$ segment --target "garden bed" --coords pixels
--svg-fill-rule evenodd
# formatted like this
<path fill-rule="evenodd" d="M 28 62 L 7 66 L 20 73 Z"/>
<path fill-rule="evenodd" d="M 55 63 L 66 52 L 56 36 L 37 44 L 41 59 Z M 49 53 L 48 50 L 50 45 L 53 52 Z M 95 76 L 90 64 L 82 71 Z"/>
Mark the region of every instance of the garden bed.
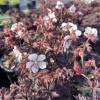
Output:
<path fill-rule="evenodd" d="M 25 15 L 16 9 L 8 10 L 5 16 L 9 16 L 1 20 L 1 24 L 2 28 L 0 34 L 0 62 L 1 69 L 0 81 L 1 79 L 0 86 L 0 95 L 3 100 L 99 100 L 100 98 L 99 93 L 100 95 L 100 38 L 100 9 L 100 3 L 95 1 L 91 3 L 87 4 L 80 2 L 72 2 L 65 5 L 61 1 L 57 1 L 56 5 L 45 4 L 43 1 L 41 8 L 35 11 L 31 11 Z"/>

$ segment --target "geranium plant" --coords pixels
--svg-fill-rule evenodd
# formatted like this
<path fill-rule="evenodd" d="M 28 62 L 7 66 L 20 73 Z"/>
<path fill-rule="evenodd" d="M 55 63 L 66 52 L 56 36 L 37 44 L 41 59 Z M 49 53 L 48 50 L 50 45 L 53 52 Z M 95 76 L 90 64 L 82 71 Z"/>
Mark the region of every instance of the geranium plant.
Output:
<path fill-rule="evenodd" d="M 19 98 L 28 100 L 52 100 L 56 98 L 62 100 L 66 99 L 71 100 L 78 98 L 77 100 L 88 100 L 87 97 L 91 99 L 96 100 L 94 94 L 96 93 L 96 89 L 99 88 L 100 68 L 99 69 L 100 64 L 99 61 L 95 60 L 98 57 L 100 60 L 100 57 L 96 55 L 95 49 L 94 45 L 98 42 L 99 38 L 99 33 L 98 29 L 93 26 L 84 26 L 81 24 L 83 19 L 82 19 L 89 11 L 85 12 L 83 6 L 83 1 L 71 2 L 69 1 L 65 6 L 63 0 L 58 0 L 53 5 L 44 2 L 46 0 L 40 0 L 40 3 L 42 3 L 42 6 L 34 12 L 30 10 L 30 12 L 25 15 L 20 12 L 14 11 L 11 15 L 13 20 L 11 27 L 5 27 L 4 31 L 0 35 L 0 40 L 4 45 L 4 49 L 9 50 L 2 58 L 1 61 L 5 61 L 6 59 L 10 59 L 12 55 L 12 59 L 9 65 L 12 71 L 17 71 L 18 75 L 18 81 L 13 84 L 11 83 L 9 93 L 2 89 L 3 93 L 1 91 L 2 98 L 9 98 L 8 100 Z M 91 0 L 84 1 L 84 7 L 92 8 Z M 86 9 L 90 11 L 92 9 Z M 8 76 L 9 80 L 11 78 Z M 48 1 L 51 2 L 51 0 Z"/>

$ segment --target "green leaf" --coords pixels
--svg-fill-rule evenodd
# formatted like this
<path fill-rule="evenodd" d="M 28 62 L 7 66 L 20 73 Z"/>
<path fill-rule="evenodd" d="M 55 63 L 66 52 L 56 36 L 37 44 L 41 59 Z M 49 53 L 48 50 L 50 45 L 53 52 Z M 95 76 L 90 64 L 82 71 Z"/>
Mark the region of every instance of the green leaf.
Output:
<path fill-rule="evenodd" d="M 83 90 L 82 93 L 83 96 L 91 96 L 92 93 L 91 90 Z"/>
<path fill-rule="evenodd" d="M 0 20 L 9 19 L 11 19 L 11 16 L 4 15 L 0 15 Z"/>

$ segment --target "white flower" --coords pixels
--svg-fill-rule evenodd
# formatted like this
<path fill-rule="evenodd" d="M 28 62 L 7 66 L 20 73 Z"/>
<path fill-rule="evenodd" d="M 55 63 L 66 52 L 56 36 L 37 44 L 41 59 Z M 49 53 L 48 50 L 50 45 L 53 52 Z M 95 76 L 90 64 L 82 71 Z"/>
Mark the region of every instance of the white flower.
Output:
<path fill-rule="evenodd" d="M 71 34 L 72 32 L 77 30 L 77 25 L 70 22 L 66 23 L 68 24 L 68 28 L 70 32 Z"/>
<path fill-rule="evenodd" d="M 43 17 L 44 23 L 46 25 L 50 22 L 48 21 L 57 22 L 56 15 L 55 17 L 55 12 L 52 12 L 52 10 L 47 8 L 48 12 L 48 15 Z"/>
<path fill-rule="evenodd" d="M 43 18 L 45 26 L 49 23 L 49 19 L 50 20 L 48 16 L 47 16 L 43 17 Z"/>
<path fill-rule="evenodd" d="M 57 20 L 55 14 L 55 12 L 50 12 L 49 11 L 48 16 L 53 22 L 56 22 Z"/>
<path fill-rule="evenodd" d="M 85 15 L 80 11 L 77 12 L 77 13 L 82 16 Z"/>
<path fill-rule="evenodd" d="M 76 12 L 76 8 L 74 4 L 68 9 L 71 13 L 75 13 Z"/>
<path fill-rule="evenodd" d="M 18 27 L 22 27 L 23 25 L 23 23 L 21 22 L 17 22 L 19 23 L 16 23 L 11 26 L 11 29 L 14 33 L 16 31 Z"/>
<path fill-rule="evenodd" d="M 63 2 L 59 1 L 57 1 L 55 8 L 58 9 L 62 9 L 64 6 Z"/>
<path fill-rule="evenodd" d="M 46 58 L 46 56 L 42 54 L 38 55 L 35 53 L 31 54 L 28 56 L 29 63 L 28 61 L 26 64 L 26 68 L 31 68 L 33 73 L 35 73 L 39 71 L 39 69 L 45 69 L 47 65 L 48 64 L 44 61 Z"/>
<path fill-rule="evenodd" d="M 85 35 L 87 37 L 90 35 L 92 35 L 96 37 L 98 36 L 98 33 L 96 28 L 86 27 L 88 28 L 85 28 L 84 36 Z"/>
<path fill-rule="evenodd" d="M 64 37 L 64 41 L 66 41 L 70 39 L 70 35 L 68 35 Z"/>
<path fill-rule="evenodd" d="M 53 22 L 57 22 L 57 19 L 55 18 L 52 19 Z"/>
<path fill-rule="evenodd" d="M 77 25 L 70 22 L 66 23 L 62 23 L 61 27 L 63 31 L 68 31 L 69 30 L 72 34 L 72 32 L 77 30 Z"/>
<path fill-rule="evenodd" d="M 69 29 L 70 33 L 73 33 L 73 30 L 76 36 L 77 37 L 81 36 L 82 32 L 81 31 L 77 29 L 77 25 L 70 22 L 66 23 L 68 24 L 68 31 Z"/>
<path fill-rule="evenodd" d="M 76 30 L 75 33 L 77 37 L 81 36 L 82 32 L 80 30 Z"/>
<path fill-rule="evenodd" d="M 68 40 L 70 39 L 70 35 L 68 35 L 64 37 L 64 42 L 63 44 L 64 50 L 65 53 L 67 48 L 68 50 L 70 46 L 71 45 L 69 41 Z"/>
<path fill-rule="evenodd" d="M 50 62 L 53 63 L 55 62 L 53 58 L 50 58 Z"/>
<path fill-rule="evenodd" d="M 49 18 L 53 19 L 54 17 L 55 19 L 55 12 L 49 12 L 48 14 Z"/>
<path fill-rule="evenodd" d="M 21 37 L 23 33 L 20 29 L 16 34 Z"/>
<path fill-rule="evenodd" d="M 63 31 L 67 31 L 67 23 L 63 23 L 62 22 L 61 27 Z"/>
<path fill-rule="evenodd" d="M 66 23 L 68 24 L 69 29 L 77 30 L 77 25 L 70 22 Z"/>
<path fill-rule="evenodd" d="M 18 24 L 16 23 L 11 26 L 11 30 L 14 32 L 17 28 Z"/>
<path fill-rule="evenodd" d="M 13 51 L 13 52 L 15 56 L 17 61 L 20 62 L 22 59 L 22 54 L 15 45 Z"/>

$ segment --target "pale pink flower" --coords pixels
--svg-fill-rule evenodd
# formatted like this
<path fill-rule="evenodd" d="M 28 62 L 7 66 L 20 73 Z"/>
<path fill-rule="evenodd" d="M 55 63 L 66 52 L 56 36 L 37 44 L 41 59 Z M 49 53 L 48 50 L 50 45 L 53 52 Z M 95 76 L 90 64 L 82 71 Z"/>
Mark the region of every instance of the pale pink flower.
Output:
<path fill-rule="evenodd" d="M 40 69 L 45 69 L 47 65 L 48 64 L 44 61 L 46 58 L 46 56 L 42 54 L 38 55 L 36 53 L 32 53 L 34 54 L 30 54 L 28 57 L 28 61 L 29 60 L 26 64 L 26 68 L 31 68 L 31 69 L 33 73 L 37 73 L 39 70 Z"/>

